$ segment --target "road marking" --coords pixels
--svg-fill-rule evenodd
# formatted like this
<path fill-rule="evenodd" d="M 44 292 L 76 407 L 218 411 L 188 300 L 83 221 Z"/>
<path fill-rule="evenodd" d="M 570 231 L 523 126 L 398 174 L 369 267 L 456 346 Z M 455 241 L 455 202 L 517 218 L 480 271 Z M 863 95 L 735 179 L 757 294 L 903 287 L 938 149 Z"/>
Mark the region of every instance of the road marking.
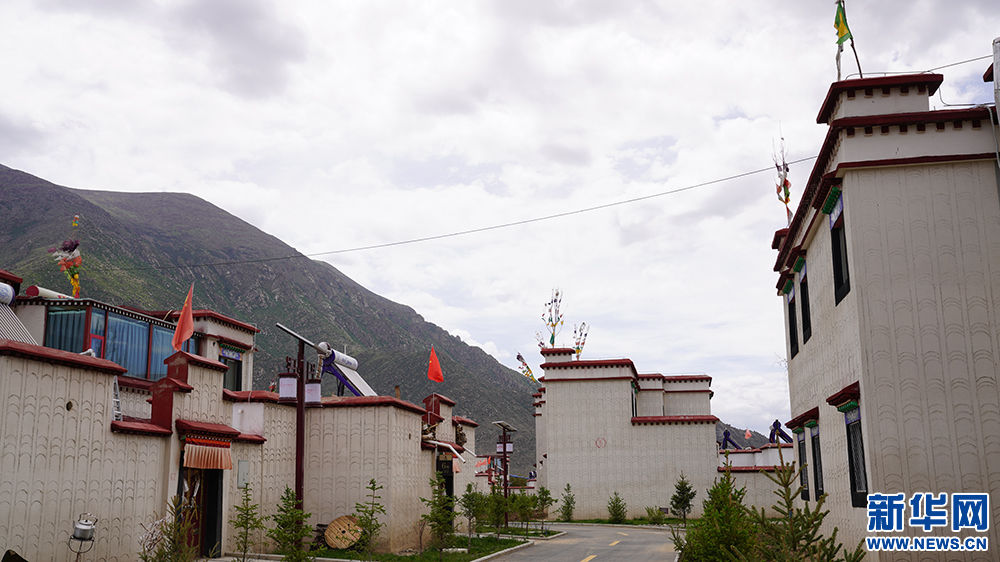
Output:
<path fill-rule="evenodd" d="M 609 544 L 609 546 L 614 546 L 620 543 L 621 541 L 619 540 L 617 540 Z"/>
<path fill-rule="evenodd" d="M 628 534 L 623 532 L 617 532 L 617 534 L 624 536 L 628 536 Z"/>
<path fill-rule="evenodd" d="M 596 558 L 596 555 L 591 555 L 581 561 L 582 562 L 588 562 Z"/>

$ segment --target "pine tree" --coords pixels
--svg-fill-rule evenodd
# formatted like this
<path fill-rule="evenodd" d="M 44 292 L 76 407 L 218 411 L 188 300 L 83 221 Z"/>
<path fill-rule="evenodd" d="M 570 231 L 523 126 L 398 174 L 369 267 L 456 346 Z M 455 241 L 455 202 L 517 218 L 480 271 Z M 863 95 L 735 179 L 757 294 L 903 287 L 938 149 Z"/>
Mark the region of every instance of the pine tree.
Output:
<path fill-rule="evenodd" d="M 236 516 L 229 521 L 235 530 L 234 545 L 238 554 L 237 561 L 246 562 L 248 553 L 256 546 L 255 534 L 265 528 L 265 520 L 259 512 L 259 505 L 252 502 L 251 486 L 248 482 L 242 489 L 241 503 L 235 506 Z"/>
<path fill-rule="evenodd" d="M 547 516 L 548 516 L 547 511 L 550 507 L 558 501 L 552 497 L 551 492 L 545 486 L 541 486 L 536 493 L 537 503 L 538 509 L 542 512 L 541 525 L 541 530 L 544 537 L 544 523 Z"/>
<path fill-rule="evenodd" d="M 574 509 L 575 509 L 575 495 L 572 493 L 570 484 L 567 482 L 562 495 L 562 504 L 559 509 L 561 521 L 568 522 L 572 521 Z"/>
<path fill-rule="evenodd" d="M 626 519 L 627 509 L 626 503 L 616 490 L 610 498 L 607 506 L 609 514 L 609 523 L 624 523 Z"/>
<path fill-rule="evenodd" d="M 737 488 L 728 468 L 721 478 L 716 480 L 703 504 L 704 510 L 702 518 L 688 527 L 684 536 L 672 529 L 675 546 L 686 562 L 721 561 L 732 561 L 734 551 L 747 551 L 754 543 L 756 535 L 754 522 L 742 503 L 746 493 L 745 488 Z"/>
<path fill-rule="evenodd" d="M 795 498 L 800 496 L 803 488 L 799 483 L 800 472 L 806 467 L 799 467 L 796 471 L 794 463 L 785 464 L 782 456 L 780 465 L 773 474 L 764 473 L 777 487 L 778 502 L 771 508 L 781 516 L 776 518 L 767 517 L 763 508 L 758 511 L 751 508 L 747 510 L 759 530 L 758 539 L 747 548 L 733 549 L 737 559 L 743 561 L 767 559 L 778 562 L 792 562 L 802 560 L 818 562 L 831 562 L 835 561 L 856 562 L 864 558 L 863 542 L 858 544 L 852 552 L 848 552 L 837 540 L 838 529 L 834 528 L 830 537 L 823 536 L 820 531 L 822 523 L 829 511 L 823 511 L 826 494 L 818 498 L 814 508 L 810 508 L 808 501 L 802 508 L 795 504 Z"/>
<path fill-rule="evenodd" d="M 378 516 L 386 514 L 385 507 L 378 500 L 382 498 L 377 492 L 385 487 L 378 485 L 373 477 L 366 488 L 370 491 L 366 495 L 366 501 L 355 503 L 355 516 L 361 529 L 361 535 L 353 547 L 357 550 L 370 555 L 373 551 L 379 534 L 385 524 L 379 521 Z"/>
<path fill-rule="evenodd" d="M 422 515 L 421 519 L 427 521 L 431 531 L 431 548 L 440 550 L 447 546 L 448 541 L 454 530 L 454 499 L 446 494 L 444 478 L 439 473 L 429 481 L 432 491 L 431 499 L 420 498 L 420 501 L 429 506 L 429 513 Z"/>
<path fill-rule="evenodd" d="M 302 540 L 309 535 L 311 531 L 309 526 L 306 522 L 311 515 L 298 508 L 294 492 L 286 486 L 277 511 L 271 518 L 275 525 L 272 529 L 268 530 L 267 535 L 273 539 L 277 547 L 276 552 L 284 556 L 284 560 L 296 562 L 310 561 L 314 559 L 302 544 Z"/>
<path fill-rule="evenodd" d="M 671 508 L 682 516 L 685 526 L 687 514 L 691 512 L 693 499 L 695 498 L 696 492 L 682 472 L 679 478 L 675 485 L 675 492 L 671 499 Z"/>

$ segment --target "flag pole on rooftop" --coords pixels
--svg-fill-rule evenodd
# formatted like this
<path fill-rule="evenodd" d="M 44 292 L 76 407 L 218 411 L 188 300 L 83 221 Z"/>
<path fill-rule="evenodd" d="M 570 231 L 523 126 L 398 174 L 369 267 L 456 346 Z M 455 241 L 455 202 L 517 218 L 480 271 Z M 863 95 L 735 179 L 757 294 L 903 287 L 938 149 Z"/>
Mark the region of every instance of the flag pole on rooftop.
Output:
<path fill-rule="evenodd" d="M 863 73 L 860 65 L 860 61 L 855 46 L 853 36 L 848 25 L 845 7 L 845 0 L 836 0 L 837 7 L 834 24 L 837 34 L 837 39 L 838 49 L 836 58 L 837 72 L 837 81 L 841 81 L 841 54 L 843 50 L 843 45 L 845 41 L 850 40 L 850 45 L 855 56 L 859 76 L 863 79 Z"/>

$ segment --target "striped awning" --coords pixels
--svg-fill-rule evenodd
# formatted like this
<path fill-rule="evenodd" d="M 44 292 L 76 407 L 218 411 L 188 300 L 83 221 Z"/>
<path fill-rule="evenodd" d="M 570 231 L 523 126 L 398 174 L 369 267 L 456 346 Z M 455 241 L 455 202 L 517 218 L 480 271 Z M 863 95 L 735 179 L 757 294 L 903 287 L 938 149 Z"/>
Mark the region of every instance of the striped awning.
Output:
<path fill-rule="evenodd" d="M 19 318 L 14 314 L 13 310 L 6 305 L 0 303 L 0 339 L 8 339 L 37 346 L 37 342 L 33 338 Z"/>
<path fill-rule="evenodd" d="M 233 469 L 229 442 L 199 437 L 187 437 L 185 441 L 183 466 L 188 468 L 207 469 L 218 469 L 229 470 Z"/>

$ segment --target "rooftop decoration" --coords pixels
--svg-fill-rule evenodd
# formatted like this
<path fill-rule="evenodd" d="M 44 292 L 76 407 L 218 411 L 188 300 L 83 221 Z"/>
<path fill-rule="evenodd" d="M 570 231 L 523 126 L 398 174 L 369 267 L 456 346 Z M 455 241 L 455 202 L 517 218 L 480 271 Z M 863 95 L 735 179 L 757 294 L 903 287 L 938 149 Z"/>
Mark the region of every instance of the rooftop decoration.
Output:
<path fill-rule="evenodd" d="M 549 347 L 554 347 L 556 335 L 559 333 L 564 322 L 560 310 L 562 295 L 559 289 L 553 289 L 552 296 L 549 302 L 545 304 L 545 310 L 542 315 L 542 319 L 545 324 L 548 335 L 549 335 L 548 342 Z M 535 334 L 538 339 L 539 348 L 547 347 L 539 332 Z"/>
<path fill-rule="evenodd" d="M 524 376 L 537 383 L 538 382 L 533 375 L 532 371 L 525 360 L 522 355 L 518 351 L 516 358 L 521 364 L 519 369 Z"/>
<path fill-rule="evenodd" d="M 576 354 L 576 359 L 579 359 L 586 342 L 586 339 L 589 331 L 589 327 L 585 321 L 578 326 L 574 324 L 574 350 Z"/>
<path fill-rule="evenodd" d="M 778 200 L 785 205 L 788 224 L 791 223 L 793 216 L 789 206 L 790 200 L 790 189 L 791 185 L 788 179 L 789 166 L 786 161 L 786 152 L 784 144 L 784 137 L 781 138 L 780 152 L 776 153 L 772 155 L 778 174 L 778 180 L 776 188 Z"/>
<path fill-rule="evenodd" d="M 79 251 L 79 240 L 71 239 L 67 239 L 58 247 L 49 249 L 48 252 L 52 254 L 61 270 L 65 274 L 73 289 L 72 294 L 74 298 L 79 298 L 80 293 L 79 270 L 82 263 L 82 258 Z M 73 225 L 77 226 L 77 221 L 74 219 Z"/>

